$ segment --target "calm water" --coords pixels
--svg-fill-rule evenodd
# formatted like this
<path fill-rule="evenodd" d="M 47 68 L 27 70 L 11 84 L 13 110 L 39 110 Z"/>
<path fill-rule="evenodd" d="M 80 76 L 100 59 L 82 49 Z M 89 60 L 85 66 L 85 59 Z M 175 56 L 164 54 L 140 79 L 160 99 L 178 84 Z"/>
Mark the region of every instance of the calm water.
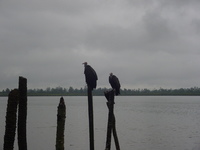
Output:
<path fill-rule="evenodd" d="M 120 144 L 122 150 L 200 150 L 200 97 L 156 97 L 152 96 L 140 97 L 124 97 L 120 96 L 115 98 L 115 113 L 118 136 Z M 28 100 L 27 132 L 28 148 L 30 150 L 55 150 L 56 122 L 57 108 L 60 97 L 29 97 Z M 87 101 L 87 97 L 64 97 L 67 108 L 67 112 L 65 128 L 65 149 L 70 150 L 89 150 L 88 131 L 88 122 Z M 94 110 L 95 132 L 95 150 L 101 150 L 105 148 L 105 143 L 108 114 L 108 110 L 106 105 L 106 101 L 104 97 L 94 97 Z M 3 149 L 3 140 L 5 125 L 5 118 L 7 101 L 7 97 L 0 97 L 0 149 Z M 115 149 L 113 141 L 112 143 L 112 150 Z M 15 150 L 18 150 L 16 143 L 15 145 Z"/>

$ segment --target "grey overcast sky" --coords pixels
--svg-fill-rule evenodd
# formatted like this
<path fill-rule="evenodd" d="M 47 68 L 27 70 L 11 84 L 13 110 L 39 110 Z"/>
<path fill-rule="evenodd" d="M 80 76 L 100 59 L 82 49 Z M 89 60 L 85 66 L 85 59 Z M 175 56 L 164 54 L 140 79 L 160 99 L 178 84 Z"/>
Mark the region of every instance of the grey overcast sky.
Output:
<path fill-rule="evenodd" d="M 55 87 L 59 86 L 67 88 L 71 86 L 78 88 L 86 86 L 83 72 L 84 68 L 82 63 L 86 61 L 96 70 L 99 78 L 97 87 L 109 87 L 108 78 L 110 72 L 118 76 L 123 88 L 183 88 L 188 88 L 196 86 L 200 87 L 200 0 L 56 0 L 19 0 L 15 1 L 11 0 L 0 0 L 0 90 L 8 88 L 12 89 L 18 87 L 18 77 L 23 76 L 27 78 L 28 82 L 28 88 L 38 88 Z"/>

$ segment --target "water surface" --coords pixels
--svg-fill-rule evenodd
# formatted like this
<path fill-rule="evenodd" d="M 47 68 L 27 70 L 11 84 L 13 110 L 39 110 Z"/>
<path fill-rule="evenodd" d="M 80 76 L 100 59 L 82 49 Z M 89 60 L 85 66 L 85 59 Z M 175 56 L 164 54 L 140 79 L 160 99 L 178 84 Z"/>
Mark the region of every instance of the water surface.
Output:
<path fill-rule="evenodd" d="M 115 113 L 118 136 L 120 144 L 122 150 L 162 150 L 200 150 L 200 97 L 193 97 L 187 96 L 183 97 L 179 96 L 128 96 L 125 97 L 121 96 L 115 97 Z M 57 107 L 59 102 L 60 97 L 28 97 L 27 135 L 28 147 L 29 150 L 51 150 L 55 149 Z M 66 114 L 67 112 L 65 128 L 65 149 L 72 150 L 85 150 L 89 149 L 88 130 L 88 118 L 87 97 L 64 97 L 66 105 Z M 95 149 L 99 150 L 105 148 L 106 132 L 108 115 L 108 111 L 105 98 L 101 96 L 97 97 L 94 97 L 94 109 L 95 143 Z M 3 149 L 3 138 L 5 131 L 5 118 L 7 101 L 7 97 L 0 97 L 0 149 Z M 113 140 L 112 142 L 112 150 L 115 149 Z M 18 150 L 16 142 L 15 144 L 15 150 Z"/>

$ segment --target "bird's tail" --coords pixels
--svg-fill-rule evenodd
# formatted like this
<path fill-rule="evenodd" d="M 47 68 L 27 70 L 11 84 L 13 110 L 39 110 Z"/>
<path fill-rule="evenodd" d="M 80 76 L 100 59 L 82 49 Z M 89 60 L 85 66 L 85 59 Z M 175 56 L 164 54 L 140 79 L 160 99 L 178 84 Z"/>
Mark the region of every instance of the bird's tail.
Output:
<path fill-rule="evenodd" d="M 120 89 L 116 89 L 115 92 L 116 96 L 120 94 Z"/>

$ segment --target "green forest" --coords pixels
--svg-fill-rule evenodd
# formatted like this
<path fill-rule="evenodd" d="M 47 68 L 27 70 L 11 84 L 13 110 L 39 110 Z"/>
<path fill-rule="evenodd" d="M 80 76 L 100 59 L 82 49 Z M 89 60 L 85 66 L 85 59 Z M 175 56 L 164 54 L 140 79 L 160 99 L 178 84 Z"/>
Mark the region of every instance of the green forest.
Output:
<path fill-rule="evenodd" d="M 121 96 L 200 96 L 200 88 L 198 87 L 192 87 L 190 88 L 171 89 L 158 88 L 160 89 L 153 89 L 151 90 L 146 88 L 142 89 L 127 89 L 125 88 L 120 90 Z M 86 87 L 77 89 L 77 88 L 70 87 L 68 88 L 59 87 L 53 88 L 47 87 L 49 88 L 43 89 L 28 89 L 27 93 L 29 97 L 30 96 L 86 96 L 87 94 L 87 89 Z M 93 91 L 93 95 L 96 96 L 100 96 L 104 95 L 104 92 L 112 89 L 104 88 L 98 88 Z M 0 91 L 0 96 L 7 96 L 11 90 L 7 88 L 7 89 Z"/>

